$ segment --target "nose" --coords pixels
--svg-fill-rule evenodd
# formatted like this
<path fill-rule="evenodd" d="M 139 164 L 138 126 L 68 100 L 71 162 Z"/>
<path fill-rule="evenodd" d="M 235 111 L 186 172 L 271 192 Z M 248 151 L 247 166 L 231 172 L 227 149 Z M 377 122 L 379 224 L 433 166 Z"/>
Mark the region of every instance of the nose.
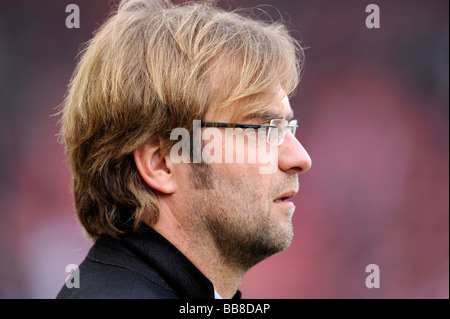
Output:
<path fill-rule="evenodd" d="M 305 149 L 294 135 L 288 130 L 284 142 L 279 146 L 278 155 L 278 165 L 281 170 L 286 172 L 299 173 L 303 173 L 309 170 L 312 164 L 311 159 L 309 155 Z"/>

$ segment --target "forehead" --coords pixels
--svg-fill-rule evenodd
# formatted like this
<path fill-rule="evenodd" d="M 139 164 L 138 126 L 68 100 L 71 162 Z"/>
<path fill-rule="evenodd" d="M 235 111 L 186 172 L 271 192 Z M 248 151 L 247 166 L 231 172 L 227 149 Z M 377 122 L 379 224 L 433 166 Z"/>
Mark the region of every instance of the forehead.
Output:
<path fill-rule="evenodd" d="M 283 118 L 289 120 L 293 119 L 293 111 L 290 104 L 289 100 L 287 96 L 285 96 L 280 102 L 267 112 L 274 114 L 272 115 L 277 115 L 277 118 Z"/>

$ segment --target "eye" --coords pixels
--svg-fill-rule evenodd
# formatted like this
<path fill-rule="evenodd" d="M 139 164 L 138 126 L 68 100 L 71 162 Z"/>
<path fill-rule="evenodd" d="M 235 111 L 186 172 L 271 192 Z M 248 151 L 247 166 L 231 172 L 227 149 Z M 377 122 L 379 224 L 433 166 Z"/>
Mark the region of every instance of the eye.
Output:
<path fill-rule="evenodd" d="M 284 129 L 285 125 L 285 121 L 281 119 L 274 119 L 270 121 L 271 126 L 272 125 L 274 125 L 279 129 L 277 130 L 282 131 Z"/>

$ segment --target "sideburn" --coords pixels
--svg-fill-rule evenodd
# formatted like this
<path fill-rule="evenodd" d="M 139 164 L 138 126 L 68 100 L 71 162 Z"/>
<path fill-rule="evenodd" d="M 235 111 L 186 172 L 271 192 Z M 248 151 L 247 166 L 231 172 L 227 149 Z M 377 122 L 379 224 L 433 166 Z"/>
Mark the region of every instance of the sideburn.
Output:
<path fill-rule="evenodd" d="M 192 184 L 196 190 L 200 190 L 213 189 L 214 187 L 213 173 L 211 165 L 206 163 L 202 161 L 201 163 L 190 163 L 191 170 L 190 170 L 192 178 Z"/>
<path fill-rule="evenodd" d="M 194 147 L 190 147 L 190 165 L 191 169 L 190 170 L 192 178 L 192 182 L 193 186 L 196 190 L 200 190 L 213 189 L 214 187 L 214 180 L 213 178 L 214 174 L 211 165 L 203 161 L 202 154 L 201 155 L 204 145 L 202 140 L 201 143 L 201 150 Z M 194 163 L 193 160 L 195 158 L 201 158 L 201 163 Z M 192 142 L 193 140 L 193 132 L 190 132 Z M 201 130 L 199 133 L 201 134 Z M 193 145 L 193 143 L 190 144 Z M 200 152 L 200 154 L 197 153 Z"/>

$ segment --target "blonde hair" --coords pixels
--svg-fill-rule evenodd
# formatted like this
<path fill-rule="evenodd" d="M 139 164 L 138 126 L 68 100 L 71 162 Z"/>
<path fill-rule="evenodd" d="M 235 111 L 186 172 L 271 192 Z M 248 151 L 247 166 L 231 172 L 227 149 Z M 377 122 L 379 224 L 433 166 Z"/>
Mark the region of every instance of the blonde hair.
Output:
<path fill-rule="evenodd" d="M 164 0 L 127 0 L 120 3 L 117 10 L 100 28 L 84 49 L 71 81 L 62 111 L 62 134 L 73 173 L 73 192 L 77 214 L 88 235 L 95 239 L 103 235 L 115 237 L 124 232 L 137 231 L 145 217 L 154 222 L 158 217 L 157 195 L 142 179 L 134 163 L 133 152 L 152 139 L 164 140 L 163 150 L 167 151 L 173 142 L 169 140 L 170 130 L 179 127 L 191 129 L 193 120 L 202 119 L 208 109 L 218 114 L 233 105 L 240 104 L 234 115 L 235 121 L 251 113 L 264 110 L 273 105 L 281 87 L 289 96 L 298 83 L 304 54 L 299 44 L 291 37 L 283 24 L 257 21 L 234 12 L 227 12 L 215 6 L 212 1 L 194 2 L 176 5 Z"/>

